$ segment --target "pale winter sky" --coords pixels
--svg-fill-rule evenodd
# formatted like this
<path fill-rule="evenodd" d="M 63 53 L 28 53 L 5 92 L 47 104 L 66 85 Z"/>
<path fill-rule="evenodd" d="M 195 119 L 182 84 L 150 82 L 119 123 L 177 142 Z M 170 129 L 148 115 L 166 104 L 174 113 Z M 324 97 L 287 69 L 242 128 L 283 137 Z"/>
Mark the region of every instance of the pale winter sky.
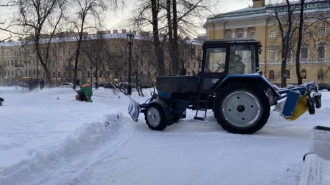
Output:
<path fill-rule="evenodd" d="M 119 10 L 115 12 L 113 10 L 109 9 L 106 14 L 104 18 L 103 17 L 105 28 L 103 29 L 113 30 L 118 29 L 116 30 L 127 29 L 134 29 L 129 26 L 128 27 L 126 20 L 130 13 L 131 8 L 129 6 L 124 10 Z M 247 7 L 252 4 L 252 0 L 236 0 L 228 2 L 224 0 L 222 0 L 223 3 L 219 3 L 219 8 L 217 8 L 217 12 L 213 12 L 216 14 L 224 12 L 231 11 Z M 4 20 L 6 15 L 10 16 L 14 14 L 14 12 L 18 12 L 15 10 L 8 8 L 1 8 L 2 15 L 0 17 L 1 20 Z M 202 27 L 204 23 L 206 20 L 205 21 L 201 21 L 201 23 L 199 33 L 204 33 L 205 29 Z M 1 33 L 0 35 L 2 35 L 5 33 Z"/>
<path fill-rule="evenodd" d="M 129 15 L 129 11 L 125 11 L 119 10 L 117 12 L 109 11 L 106 15 L 106 19 L 104 20 L 110 20 L 104 23 L 107 27 L 108 30 L 112 30 L 119 29 L 117 30 L 126 29 L 127 24 L 126 26 L 125 21 L 126 19 Z M 219 8 L 217 8 L 217 12 L 213 12 L 216 14 L 231 11 L 240 9 L 245 8 L 252 5 L 252 0 L 232 0 L 229 2 L 224 1 L 226 0 L 222 0 L 223 3 L 219 3 Z M 201 26 L 200 32 L 205 32 L 205 29 L 202 27 L 206 20 L 205 21 L 201 23 L 200 28 Z M 129 6 L 128 9 L 130 9 Z"/>

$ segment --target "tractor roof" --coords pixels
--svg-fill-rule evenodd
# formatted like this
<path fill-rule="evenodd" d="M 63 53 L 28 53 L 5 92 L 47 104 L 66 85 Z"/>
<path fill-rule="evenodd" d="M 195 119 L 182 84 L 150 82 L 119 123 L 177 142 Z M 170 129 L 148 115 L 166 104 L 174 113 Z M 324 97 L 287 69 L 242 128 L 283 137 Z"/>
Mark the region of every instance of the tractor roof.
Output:
<path fill-rule="evenodd" d="M 220 39 L 208 40 L 204 41 L 204 44 L 207 43 L 205 44 L 210 43 L 256 43 L 258 42 L 254 39 L 244 38 L 235 38 L 231 39 Z"/>

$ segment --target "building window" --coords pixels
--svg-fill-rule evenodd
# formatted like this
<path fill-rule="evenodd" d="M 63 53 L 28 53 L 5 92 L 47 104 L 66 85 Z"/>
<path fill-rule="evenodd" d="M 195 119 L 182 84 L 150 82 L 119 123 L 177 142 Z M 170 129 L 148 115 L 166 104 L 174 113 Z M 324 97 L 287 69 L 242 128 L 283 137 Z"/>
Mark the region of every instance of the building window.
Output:
<path fill-rule="evenodd" d="M 318 29 L 318 35 L 322 36 L 325 35 L 325 26 L 323 25 L 321 26 L 319 26 Z"/>
<path fill-rule="evenodd" d="M 55 78 L 55 72 L 53 72 L 53 78 Z"/>
<path fill-rule="evenodd" d="M 276 60 L 276 49 L 274 48 L 270 48 L 268 52 L 268 56 L 269 54 L 268 59 L 271 60 Z"/>
<path fill-rule="evenodd" d="M 226 39 L 230 39 L 231 38 L 231 34 L 226 34 L 225 37 Z"/>
<path fill-rule="evenodd" d="M 276 38 L 276 31 L 274 30 L 270 30 L 269 34 L 269 38 L 274 39 Z"/>
<path fill-rule="evenodd" d="M 90 78 L 91 74 L 90 75 L 90 71 L 87 72 L 87 77 Z"/>
<path fill-rule="evenodd" d="M 290 78 L 290 70 L 286 70 L 286 79 L 289 80 Z"/>
<path fill-rule="evenodd" d="M 237 38 L 243 38 L 243 33 L 237 33 Z"/>
<path fill-rule="evenodd" d="M 302 48 L 301 46 L 301 51 L 300 55 L 301 59 L 308 59 L 309 57 L 309 51 L 308 47 L 304 46 Z"/>
<path fill-rule="evenodd" d="M 318 46 L 317 49 L 317 58 L 320 59 L 324 59 L 325 57 L 325 47 L 323 46 Z"/>
<path fill-rule="evenodd" d="M 187 63 L 187 68 L 190 68 L 190 62 Z"/>
<path fill-rule="evenodd" d="M 248 37 L 251 38 L 255 38 L 255 32 L 249 32 Z"/>
<path fill-rule="evenodd" d="M 196 62 L 193 63 L 193 68 L 196 68 Z"/>
<path fill-rule="evenodd" d="M 317 75 L 317 79 L 319 80 L 323 80 L 324 76 L 324 72 L 323 69 L 319 69 Z"/>
<path fill-rule="evenodd" d="M 269 72 L 269 78 L 270 80 L 274 80 L 274 72 L 275 71 L 271 70 Z"/>
<path fill-rule="evenodd" d="M 304 81 L 307 77 L 307 72 L 304 68 L 301 72 L 301 76 L 303 80 L 304 78 Z"/>

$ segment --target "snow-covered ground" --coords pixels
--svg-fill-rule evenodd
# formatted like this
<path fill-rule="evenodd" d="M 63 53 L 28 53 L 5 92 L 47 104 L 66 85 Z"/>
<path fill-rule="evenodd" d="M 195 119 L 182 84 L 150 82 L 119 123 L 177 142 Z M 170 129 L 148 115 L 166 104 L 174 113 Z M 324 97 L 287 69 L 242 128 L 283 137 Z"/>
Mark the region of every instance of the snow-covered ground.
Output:
<path fill-rule="evenodd" d="M 0 87 L 0 97 L 6 99 L 0 109 L 0 185 L 129 185 L 133 184 L 150 185 L 212 185 L 216 184 L 227 185 L 298 185 L 303 169 L 303 157 L 309 150 L 310 131 L 315 125 L 329 126 L 330 100 L 330 92 L 322 92 L 322 108 L 316 110 L 316 115 L 310 115 L 306 113 L 298 120 L 290 122 L 279 116 L 278 112 L 272 112 L 268 122 L 263 129 L 252 135 L 240 135 L 227 133 L 216 122 L 211 110 L 206 121 L 198 121 L 193 119 L 195 111 L 188 111 L 186 118 L 160 132 L 150 130 L 145 123 L 144 117 L 141 113 L 138 122 L 132 121 L 127 113 L 128 97 L 114 94 L 111 89 L 102 89 L 94 90 L 93 103 L 78 102 L 74 99 L 76 92 L 69 88 L 58 88 L 38 90 L 32 92 L 18 91 L 11 87 Z M 144 91 L 146 97 L 140 97 L 133 93 L 133 98 L 142 104 L 150 95 L 150 89 Z"/>

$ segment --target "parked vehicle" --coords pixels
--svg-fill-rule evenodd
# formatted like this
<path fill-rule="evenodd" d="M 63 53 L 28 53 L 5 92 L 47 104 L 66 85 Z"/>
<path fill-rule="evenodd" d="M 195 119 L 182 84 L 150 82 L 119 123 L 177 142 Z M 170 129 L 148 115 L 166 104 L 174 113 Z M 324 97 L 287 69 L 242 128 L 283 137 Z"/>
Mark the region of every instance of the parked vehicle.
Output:
<path fill-rule="evenodd" d="M 330 84 L 323 83 L 319 83 L 318 86 L 319 86 L 319 90 L 326 90 L 330 91 Z"/>
<path fill-rule="evenodd" d="M 73 83 L 69 82 L 63 82 L 62 84 L 61 82 L 61 87 L 67 87 L 72 88 L 73 87 Z"/>
<path fill-rule="evenodd" d="M 275 104 L 280 109 L 281 115 L 287 119 L 292 120 L 296 119 L 308 110 L 310 114 L 315 114 L 315 108 L 321 108 L 321 93 L 316 82 L 311 82 L 303 84 L 299 86 L 293 86 L 286 88 L 278 88 L 270 83 L 259 71 L 259 55 L 262 50 L 262 45 L 253 39 L 225 39 L 223 40 L 209 40 L 204 42 L 203 47 L 203 56 L 199 66 L 199 73 L 195 76 L 171 76 L 157 77 L 156 82 L 156 88 L 158 93 L 154 93 L 152 97 L 145 103 L 139 104 L 131 98 L 129 109 L 129 113 L 132 119 L 137 121 L 140 112 L 144 114 L 146 122 L 149 128 L 153 130 L 163 130 L 168 126 L 181 119 L 187 109 L 197 110 L 194 119 L 201 120 L 205 120 L 208 110 L 212 110 L 215 118 L 221 127 L 231 133 L 248 134 L 254 133 L 261 129 L 266 124 L 270 114 L 270 107 Z M 199 116 L 202 112 L 203 116 Z"/>

